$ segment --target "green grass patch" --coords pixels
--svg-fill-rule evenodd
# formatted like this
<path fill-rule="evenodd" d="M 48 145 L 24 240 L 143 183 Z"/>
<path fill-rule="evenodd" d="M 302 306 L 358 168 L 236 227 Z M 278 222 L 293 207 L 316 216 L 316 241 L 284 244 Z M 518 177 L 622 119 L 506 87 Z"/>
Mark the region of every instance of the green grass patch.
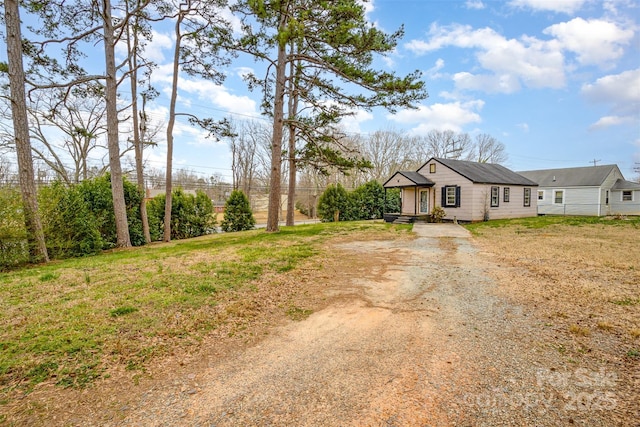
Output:
<path fill-rule="evenodd" d="M 608 217 L 570 216 L 561 216 L 546 215 L 534 217 L 493 220 L 468 224 L 464 226 L 475 235 L 480 235 L 485 232 L 490 232 L 491 228 L 512 227 L 518 228 L 523 232 L 560 226 L 575 226 L 577 227 L 589 225 L 598 224 L 605 226 L 618 226 L 631 224 L 635 227 L 640 227 L 640 218 L 626 219 L 619 219 Z"/>
<path fill-rule="evenodd" d="M 611 303 L 622 306 L 629 306 L 636 305 L 640 304 L 640 299 L 624 298 L 623 299 L 617 300 L 612 300 Z"/>
<path fill-rule="evenodd" d="M 287 309 L 286 313 L 288 317 L 295 321 L 300 321 L 305 319 L 309 317 L 313 312 L 313 311 L 309 309 L 305 309 L 298 307 L 292 306 Z"/>
<path fill-rule="evenodd" d="M 82 387 L 105 375 L 104 367 L 119 363 L 127 369 L 142 370 L 153 358 L 166 353 L 172 345 L 192 345 L 225 320 L 216 317 L 214 310 L 221 300 L 242 299 L 242 292 L 252 292 L 266 274 L 294 274 L 300 263 L 322 253 L 322 244 L 334 236 L 352 236 L 355 240 L 359 234 L 380 233 L 393 238 L 410 230 L 410 226 L 397 226 L 379 222 L 368 221 L 318 224 L 282 228 L 277 234 L 261 230 L 213 235 L 125 250 L 116 250 L 98 255 L 60 261 L 0 273 L 0 390 L 17 389 L 27 391 L 37 383 L 50 380 L 63 387 Z M 309 310 L 293 307 L 286 313 L 289 317 L 301 320 L 310 314 Z M 246 309 L 224 315 L 243 315 Z"/>
<path fill-rule="evenodd" d="M 130 306 L 122 306 L 117 308 L 110 311 L 110 315 L 113 317 L 117 317 L 122 316 L 133 313 L 138 311 L 140 309 Z"/>

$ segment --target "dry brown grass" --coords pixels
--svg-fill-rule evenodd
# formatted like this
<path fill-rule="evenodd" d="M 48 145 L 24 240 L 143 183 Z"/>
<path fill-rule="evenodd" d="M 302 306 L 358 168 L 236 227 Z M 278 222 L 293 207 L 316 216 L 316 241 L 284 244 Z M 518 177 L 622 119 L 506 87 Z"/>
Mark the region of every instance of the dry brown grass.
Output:
<path fill-rule="evenodd" d="M 529 223 L 514 221 L 498 227 L 488 225 L 475 228 L 476 239 L 487 256 L 500 266 L 489 273 L 498 281 L 500 294 L 514 301 L 538 318 L 541 326 L 535 337 L 545 347 L 558 349 L 568 363 L 595 371 L 602 369 L 615 373 L 618 379 L 618 395 L 627 397 L 630 402 L 640 397 L 637 387 L 640 346 L 640 224 L 638 220 L 573 220 L 568 219 L 540 220 L 531 219 Z M 626 408 L 632 413 L 636 409 Z"/>

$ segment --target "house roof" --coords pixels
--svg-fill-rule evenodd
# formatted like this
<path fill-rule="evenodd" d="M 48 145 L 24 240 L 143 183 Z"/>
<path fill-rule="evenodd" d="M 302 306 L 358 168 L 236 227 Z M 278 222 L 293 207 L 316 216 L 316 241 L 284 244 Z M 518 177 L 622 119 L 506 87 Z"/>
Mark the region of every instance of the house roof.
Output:
<path fill-rule="evenodd" d="M 549 187 L 560 186 L 564 187 L 585 186 L 601 186 L 607 177 L 613 170 L 617 169 L 617 165 L 603 165 L 601 166 L 593 166 L 570 168 L 553 169 L 524 171 L 518 173 L 536 182 L 543 187 Z"/>
<path fill-rule="evenodd" d="M 446 166 L 475 183 L 486 184 L 497 184 L 518 185 L 537 186 L 537 183 L 499 164 L 487 163 L 438 158 L 433 159 Z"/>
<path fill-rule="evenodd" d="M 629 181 L 620 178 L 616 180 L 616 181 L 611 189 L 614 190 L 640 190 L 640 183 Z"/>
<path fill-rule="evenodd" d="M 415 186 L 413 185 L 422 186 L 431 186 L 435 185 L 435 183 L 417 172 L 409 171 L 398 171 L 382 185 L 385 187 L 390 188 L 406 186 Z M 408 185 L 396 186 L 398 185 L 389 184 L 393 179 L 398 173 L 412 182 L 412 184 Z"/>

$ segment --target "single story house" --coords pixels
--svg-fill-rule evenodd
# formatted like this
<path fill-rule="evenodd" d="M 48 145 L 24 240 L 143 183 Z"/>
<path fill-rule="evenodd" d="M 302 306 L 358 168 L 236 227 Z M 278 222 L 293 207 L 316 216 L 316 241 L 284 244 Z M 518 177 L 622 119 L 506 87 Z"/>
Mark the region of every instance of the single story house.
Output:
<path fill-rule="evenodd" d="M 598 216 L 619 214 L 630 215 L 640 215 L 640 184 L 625 180 L 617 165 L 608 165 L 553 169 L 525 171 L 518 173 L 539 184 L 536 195 L 539 214 L 576 215 Z"/>
<path fill-rule="evenodd" d="M 383 184 L 385 189 L 401 188 L 401 211 L 396 215 L 414 218 L 428 215 L 437 206 L 443 208 L 446 214 L 445 219 L 471 222 L 493 219 L 537 216 L 536 196 L 537 183 L 501 165 L 439 158 L 432 158 L 416 171 L 398 171 Z M 386 215 L 387 220 L 394 220 L 394 215 Z"/>

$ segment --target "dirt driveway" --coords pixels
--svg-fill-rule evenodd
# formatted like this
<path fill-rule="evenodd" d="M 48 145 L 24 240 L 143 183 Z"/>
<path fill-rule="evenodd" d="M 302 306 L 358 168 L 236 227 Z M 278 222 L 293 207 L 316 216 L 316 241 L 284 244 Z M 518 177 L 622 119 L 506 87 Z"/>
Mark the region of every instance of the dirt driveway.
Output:
<path fill-rule="evenodd" d="M 325 292 L 331 304 L 307 318 L 278 328 L 259 344 L 190 372 L 144 391 L 136 403 L 122 409 L 125 418 L 111 421 L 113 426 L 350 426 L 441 426 L 452 425 L 505 426 L 608 425 L 608 414 L 619 405 L 615 374 L 577 370 L 561 360 L 557 353 L 537 341 L 535 331 L 539 322 L 520 307 L 512 305 L 497 295 L 486 270 L 497 267 L 479 255 L 466 230 L 453 224 L 440 225 L 415 225 L 416 240 L 343 242 L 334 247 L 348 267 L 347 273 L 335 276 Z"/>

